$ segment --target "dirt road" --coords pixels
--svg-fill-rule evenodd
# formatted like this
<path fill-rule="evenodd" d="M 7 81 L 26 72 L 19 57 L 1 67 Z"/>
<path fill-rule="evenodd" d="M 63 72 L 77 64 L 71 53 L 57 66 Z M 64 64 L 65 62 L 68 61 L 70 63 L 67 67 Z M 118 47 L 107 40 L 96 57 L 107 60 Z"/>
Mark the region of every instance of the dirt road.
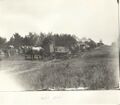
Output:
<path fill-rule="evenodd" d="M 14 58 L 7 59 L 0 61 L 0 81 L 3 87 L 3 89 L 4 91 L 4 87 L 10 87 L 12 86 L 11 84 L 17 84 L 17 86 L 22 87 L 24 91 L 25 90 L 33 90 L 46 89 L 50 88 L 54 90 L 54 89 L 63 88 L 61 89 L 70 88 L 88 87 L 91 89 L 95 89 L 102 88 L 100 89 L 107 88 L 112 88 L 116 86 L 118 82 L 117 81 L 117 75 L 115 74 L 118 74 L 115 68 L 114 63 L 115 63 L 113 59 L 111 58 L 95 58 L 87 59 L 76 57 L 78 58 L 73 58 L 68 60 L 64 60 L 58 61 L 57 60 L 45 61 L 33 60 L 35 61 L 28 60 L 24 60 L 24 58 Z M 15 86 L 13 85 L 13 87 L 15 87 L 13 90 L 17 90 L 16 85 Z M 6 75 L 7 73 L 7 77 Z M 1 91 L 1 87 L 0 89 Z"/>

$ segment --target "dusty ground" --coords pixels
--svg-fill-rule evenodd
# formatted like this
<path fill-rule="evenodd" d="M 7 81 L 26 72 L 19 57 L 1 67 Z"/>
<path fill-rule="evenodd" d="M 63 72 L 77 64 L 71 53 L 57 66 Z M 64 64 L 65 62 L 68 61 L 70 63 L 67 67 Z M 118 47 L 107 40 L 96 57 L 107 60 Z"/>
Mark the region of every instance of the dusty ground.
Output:
<path fill-rule="evenodd" d="M 106 54 L 101 56 L 101 52 L 100 55 L 100 57 L 95 55 L 96 53 L 91 53 L 87 54 L 89 52 L 86 52 L 87 56 L 85 56 L 85 54 L 81 57 L 77 56 L 76 58 L 72 58 L 67 60 L 58 60 L 40 61 L 36 60 L 32 61 L 28 60 L 24 60 L 24 57 L 20 56 L 13 57 L 5 59 L 1 61 L 0 62 L 0 73 L 10 75 L 10 78 L 8 80 L 12 78 L 14 81 L 14 84 L 18 84 L 22 89 L 23 90 L 47 90 L 51 89 L 59 90 L 63 90 L 67 88 L 78 88 L 82 87 L 92 89 L 112 89 L 118 86 L 118 78 L 117 76 L 118 72 L 116 66 L 117 68 L 117 64 L 114 57 L 106 56 Z M 4 78 L 2 79 L 3 83 L 1 84 L 7 84 L 6 87 L 11 87 L 11 83 L 6 81 L 5 82 L 6 78 Z M 97 53 L 97 55 L 99 51 L 97 49 Z M 94 55 L 96 56 L 94 58 L 93 54 Z M 91 56 L 90 54 L 92 54 L 92 58 Z"/>

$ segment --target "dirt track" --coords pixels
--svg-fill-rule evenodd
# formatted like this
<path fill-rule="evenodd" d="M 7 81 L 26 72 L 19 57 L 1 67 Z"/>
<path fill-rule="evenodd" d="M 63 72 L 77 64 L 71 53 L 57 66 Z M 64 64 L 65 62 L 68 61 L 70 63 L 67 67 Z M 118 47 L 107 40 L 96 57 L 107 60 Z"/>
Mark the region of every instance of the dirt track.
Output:
<path fill-rule="evenodd" d="M 32 61 L 34 62 L 30 61 L 23 61 L 25 60 L 21 61 L 23 60 L 19 61 L 12 61 L 10 60 L 6 61 L 8 60 L 4 60 L 0 62 L 0 72 L 4 72 L 12 74 L 17 74 L 15 75 L 20 74 L 33 71 L 38 70 L 38 68 L 42 67 L 44 64 L 43 62 L 37 61 Z"/>
<path fill-rule="evenodd" d="M 114 70 L 115 69 L 111 67 L 111 64 L 113 64 L 113 59 L 109 58 L 103 58 L 99 59 L 97 58 L 93 59 L 89 59 L 85 60 L 86 59 L 80 60 L 82 59 L 78 57 L 73 59 L 62 61 L 53 60 L 49 61 L 45 61 L 33 60 L 35 61 L 28 60 L 24 60 L 24 58 L 22 57 L 12 57 L 14 58 L 5 59 L 1 61 L 0 62 L 0 74 L 1 74 L 5 73 L 10 75 L 16 82 L 17 83 L 25 89 L 23 90 L 34 90 L 58 87 L 63 88 L 72 88 L 77 87 L 77 88 L 86 86 L 88 87 L 95 86 L 95 90 L 96 88 L 96 86 L 103 88 L 104 88 L 104 85 L 113 87 L 115 84 L 116 86 L 116 75 Z M 1 81 L 4 83 L 4 80 Z"/>

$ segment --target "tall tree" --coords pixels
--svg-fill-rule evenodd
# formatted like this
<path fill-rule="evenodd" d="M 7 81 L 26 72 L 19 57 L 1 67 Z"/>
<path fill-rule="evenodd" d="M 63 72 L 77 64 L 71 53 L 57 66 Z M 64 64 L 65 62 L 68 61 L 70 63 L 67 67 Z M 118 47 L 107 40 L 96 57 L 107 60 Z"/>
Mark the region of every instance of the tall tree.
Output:
<path fill-rule="evenodd" d="M 0 48 L 3 48 L 6 42 L 6 39 L 4 38 L 0 37 Z"/>
<path fill-rule="evenodd" d="M 35 33 L 29 32 L 29 34 L 24 37 L 23 41 L 24 45 L 31 46 L 35 46 L 38 38 L 38 35 Z"/>
<path fill-rule="evenodd" d="M 46 36 L 44 35 L 46 34 L 41 32 L 37 37 L 36 42 L 36 46 L 42 46 L 44 40 Z"/>
<path fill-rule="evenodd" d="M 16 33 L 14 34 L 13 34 L 12 38 L 11 36 L 9 43 L 8 41 L 9 45 L 13 45 L 16 49 L 17 48 L 23 45 L 23 37 L 18 34 L 20 33 Z"/>

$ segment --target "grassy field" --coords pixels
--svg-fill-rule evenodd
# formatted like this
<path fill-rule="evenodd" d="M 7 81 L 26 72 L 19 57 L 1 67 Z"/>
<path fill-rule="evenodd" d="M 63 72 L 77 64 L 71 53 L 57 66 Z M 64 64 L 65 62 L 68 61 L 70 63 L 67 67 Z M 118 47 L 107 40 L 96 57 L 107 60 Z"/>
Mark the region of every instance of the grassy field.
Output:
<path fill-rule="evenodd" d="M 14 76 L 15 80 L 26 90 L 47 90 L 52 89 L 59 90 L 63 90 L 67 88 L 73 88 L 86 87 L 86 88 L 94 90 L 95 89 L 112 89 L 118 86 L 117 73 L 118 73 L 117 68 L 117 63 L 115 62 L 115 58 L 116 58 L 112 51 L 111 47 L 105 46 L 101 47 L 84 53 L 82 56 L 77 56 L 76 58 L 72 58 L 67 60 L 56 60 L 44 61 L 40 61 L 34 60 L 36 61 L 23 60 L 25 59 L 21 57 L 13 59 L 12 58 L 8 60 L 8 59 L 1 61 L 1 69 Z"/>

